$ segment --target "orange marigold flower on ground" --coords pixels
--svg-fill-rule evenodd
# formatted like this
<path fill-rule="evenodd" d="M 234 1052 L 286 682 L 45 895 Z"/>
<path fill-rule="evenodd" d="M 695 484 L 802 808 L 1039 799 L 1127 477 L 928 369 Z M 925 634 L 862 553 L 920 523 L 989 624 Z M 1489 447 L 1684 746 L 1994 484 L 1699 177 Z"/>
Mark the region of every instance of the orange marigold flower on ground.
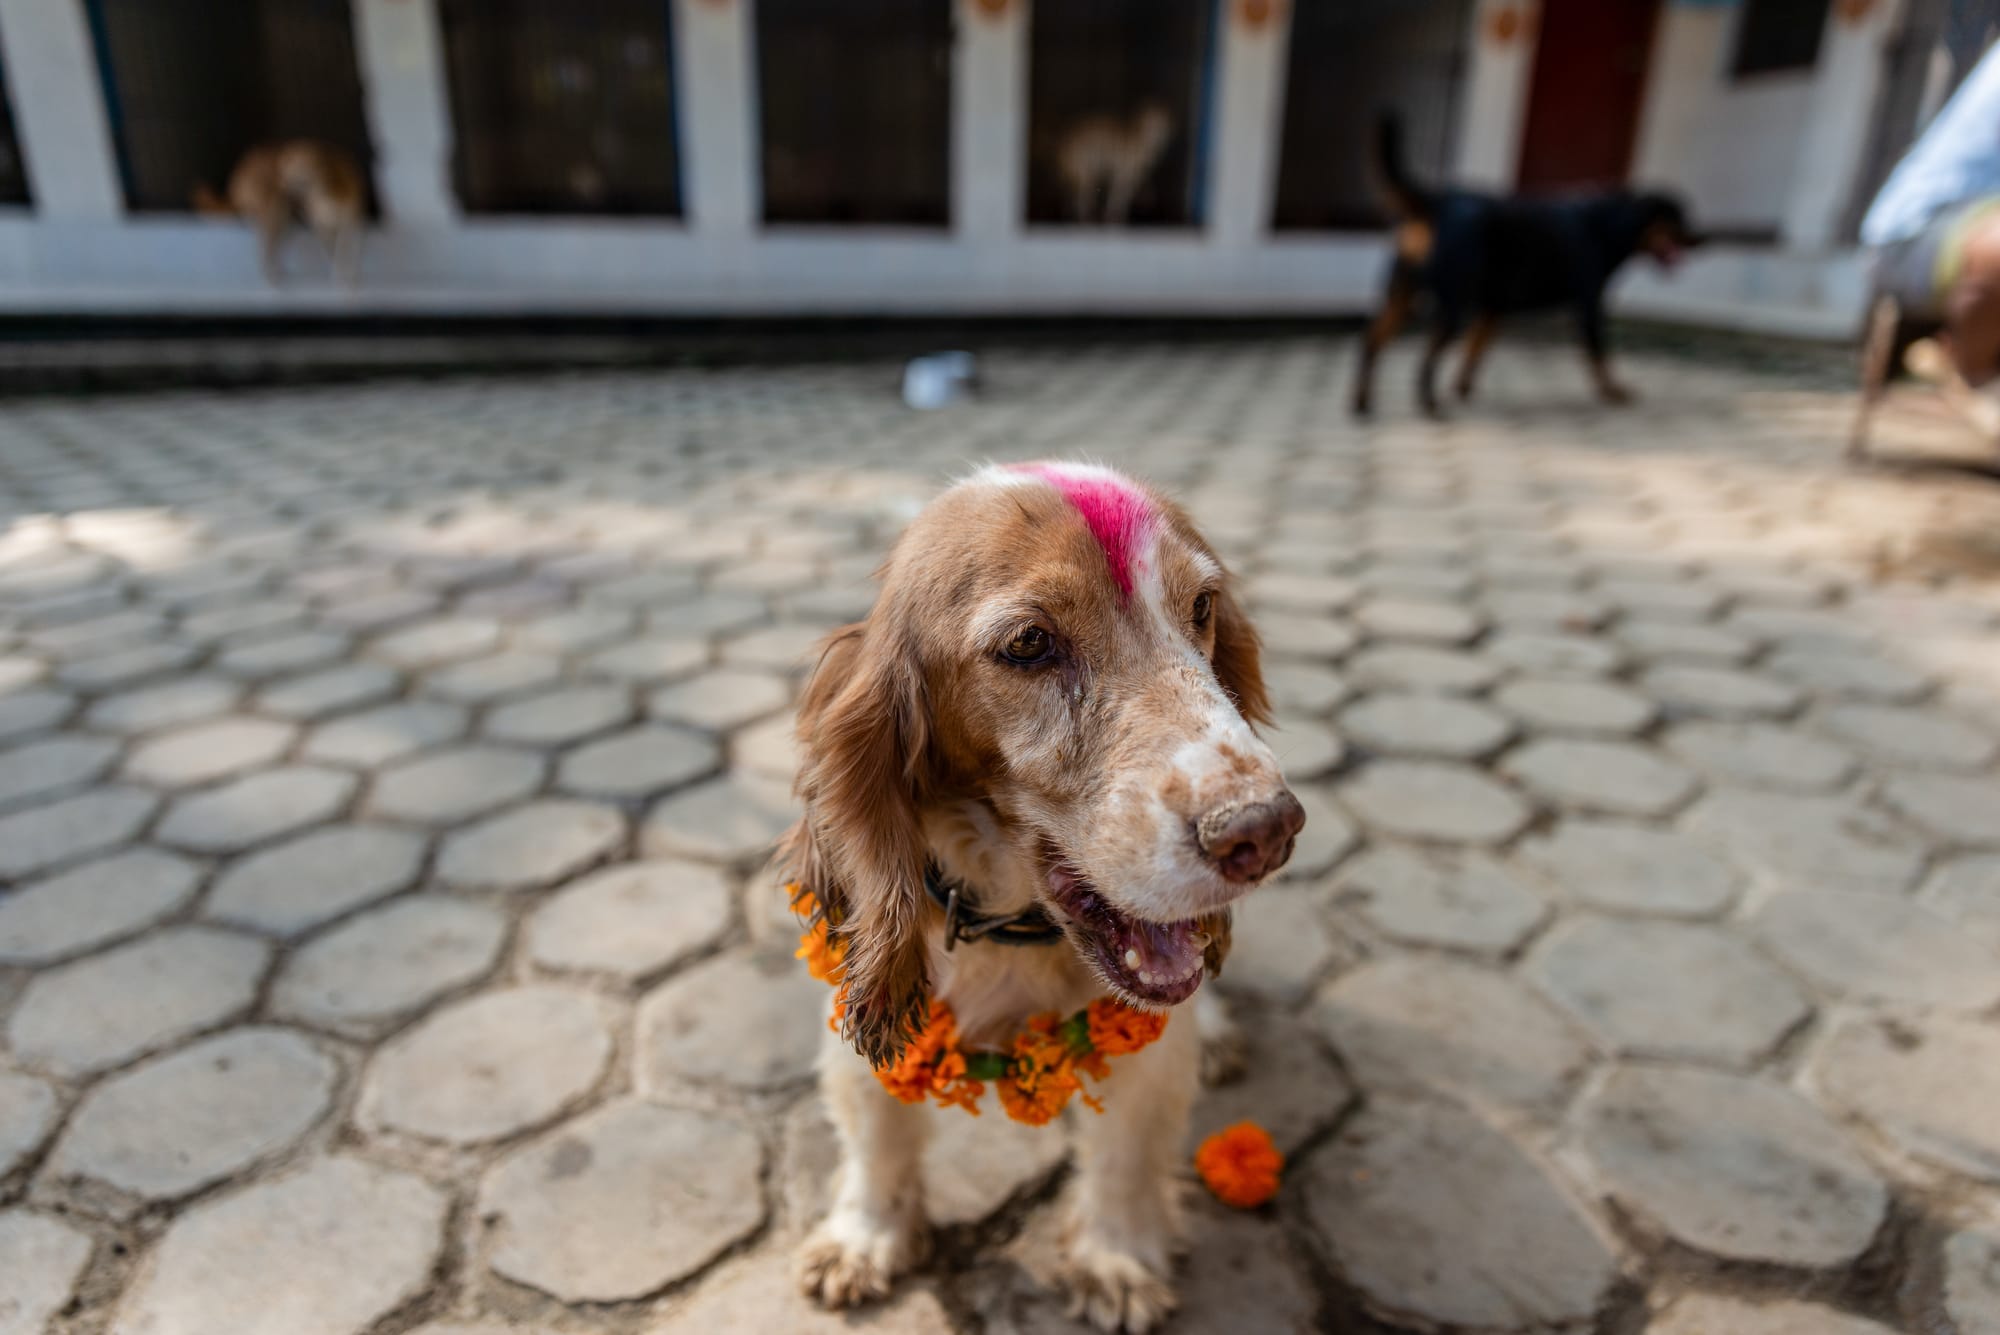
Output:
<path fill-rule="evenodd" d="M 1284 1157 L 1265 1130 L 1254 1123 L 1245 1120 L 1206 1137 L 1195 1154 L 1195 1165 L 1202 1179 L 1215 1196 L 1229 1206 L 1248 1210 L 1264 1203 L 1277 1193 Z"/>
<path fill-rule="evenodd" d="M 1138 1051 L 1158 1039 L 1164 1030 L 1168 1018 L 1167 1014 L 1137 1010 L 1111 998 L 1100 998 L 1090 1003 L 1087 1012 L 1089 1037 L 1094 1051 L 1105 1056 L 1119 1056 Z"/>

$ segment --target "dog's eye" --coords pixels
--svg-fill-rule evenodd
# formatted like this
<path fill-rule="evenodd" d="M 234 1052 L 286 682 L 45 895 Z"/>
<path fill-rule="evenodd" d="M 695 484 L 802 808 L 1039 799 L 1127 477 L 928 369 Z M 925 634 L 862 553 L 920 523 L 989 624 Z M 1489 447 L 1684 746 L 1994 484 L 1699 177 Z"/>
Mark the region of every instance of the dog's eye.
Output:
<path fill-rule="evenodd" d="M 1192 607 L 1192 624 L 1197 629 L 1205 629 L 1209 622 L 1212 613 L 1213 597 L 1211 593 L 1204 591 L 1197 596 Z"/>
<path fill-rule="evenodd" d="M 1046 660 L 1053 653 L 1054 642 L 1050 634 L 1038 626 L 1023 627 L 1005 646 L 1002 652 L 1008 661 L 1018 665 L 1032 665 Z"/>

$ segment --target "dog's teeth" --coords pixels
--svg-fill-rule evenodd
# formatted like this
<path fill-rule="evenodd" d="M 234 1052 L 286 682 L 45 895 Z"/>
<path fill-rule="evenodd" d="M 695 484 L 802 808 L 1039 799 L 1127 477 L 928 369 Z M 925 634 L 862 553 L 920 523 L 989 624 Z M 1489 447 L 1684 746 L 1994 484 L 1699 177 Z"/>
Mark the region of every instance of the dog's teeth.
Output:
<path fill-rule="evenodd" d="M 1137 969 L 1141 961 L 1139 953 L 1134 949 L 1128 949 L 1124 956 L 1124 963 L 1128 968 Z"/>
<path fill-rule="evenodd" d="M 1141 983 L 1147 985 L 1151 985 L 1155 981 L 1153 975 L 1149 972 L 1143 970 L 1138 973 L 1138 977 Z"/>

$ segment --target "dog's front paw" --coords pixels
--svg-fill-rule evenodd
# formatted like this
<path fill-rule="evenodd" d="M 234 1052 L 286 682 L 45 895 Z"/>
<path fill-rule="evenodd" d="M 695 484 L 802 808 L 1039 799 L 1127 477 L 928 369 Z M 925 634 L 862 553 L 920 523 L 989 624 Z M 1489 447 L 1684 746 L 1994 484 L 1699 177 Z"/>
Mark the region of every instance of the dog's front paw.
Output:
<path fill-rule="evenodd" d="M 1155 1329 L 1177 1307 L 1177 1299 L 1170 1281 L 1133 1255 L 1080 1238 L 1073 1243 L 1056 1279 L 1067 1296 L 1069 1317 L 1086 1318 L 1102 1330 L 1136 1335 Z"/>
<path fill-rule="evenodd" d="M 804 1294 L 825 1306 L 838 1309 L 888 1297 L 895 1278 L 920 1263 L 928 1252 L 929 1234 L 921 1222 L 899 1222 L 876 1219 L 858 1212 L 836 1210 L 813 1231 L 801 1248 L 797 1260 L 797 1278 Z"/>
<path fill-rule="evenodd" d="M 1625 385 L 1615 382 L 1607 382 L 1600 387 L 1599 394 L 1604 403 L 1615 406 L 1629 405 L 1637 401 L 1637 394 Z"/>

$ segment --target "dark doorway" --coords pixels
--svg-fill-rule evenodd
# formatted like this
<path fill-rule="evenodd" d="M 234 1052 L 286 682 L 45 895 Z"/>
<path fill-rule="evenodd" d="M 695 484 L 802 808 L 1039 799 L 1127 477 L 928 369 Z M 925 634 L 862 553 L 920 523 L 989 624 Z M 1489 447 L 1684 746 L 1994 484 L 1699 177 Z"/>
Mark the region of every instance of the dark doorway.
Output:
<path fill-rule="evenodd" d="M 1286 87 L 1279 176 L 1272 225 L 1277 230 L 1373 230 L 1386 222 L 1370 169 L 1375 119 L 1393 109 L 1403 124 L 1405 149 L 1412 169 L 1422 180 L 1446 181 L 1454 158 L 1473 0 L 1344 0 L 1340 3 L 1299 6 L 1294 13 Z"/>
<path fill-rule="evenodd" d="M 198 184 L 222 189 L 239 159 L 249 148 L 282 139 L 313 138 L 349 151 L 361 165 L 364 181 L 372 178 L 372 158 L 347 0 L 90 0 L 89 13 L 128 207 L 136 211 L 189 211 Z"/>
<path fill-rule="evenodd" d="M 459 202 L 472 213 L 678 215 L 681 211 L 674 108 L 669 0 L 591 0 L 583 5 L 553 0 L 439 0 L 455 133 L 453 172 Z"/>
<path fill-rule="evenodd" d="M 31 203 L 30 190 L 25 167 L 16 138 L 11 107 L 11 95 L 4 78 L 4 69 L 0 69 L 0 205 L 25 205 Z"/>
<path fill-rule="evenodd" d="M 1546 190 L 1623 183 L 1631 165 L 1660 0 L 1544 0 L 1518 178 L 1524 190 Z"/>
<path fill-rule="evenodd" d="M 1031 223 L 1076 223 L 1187 227 L 1202 224 L 1216 0 L 1046 0 L 1033 10 L 1030 64 L 1030 117 L 1027 214 Z"/>
<path fill-rule="evenodd" d="M 763 217 L 773 223 L 890 224 L 945 226 L 950 220 L 950 173 L 952 12 L 949 0 L 755 0 L 755 13 L 761 122 Z"/>

